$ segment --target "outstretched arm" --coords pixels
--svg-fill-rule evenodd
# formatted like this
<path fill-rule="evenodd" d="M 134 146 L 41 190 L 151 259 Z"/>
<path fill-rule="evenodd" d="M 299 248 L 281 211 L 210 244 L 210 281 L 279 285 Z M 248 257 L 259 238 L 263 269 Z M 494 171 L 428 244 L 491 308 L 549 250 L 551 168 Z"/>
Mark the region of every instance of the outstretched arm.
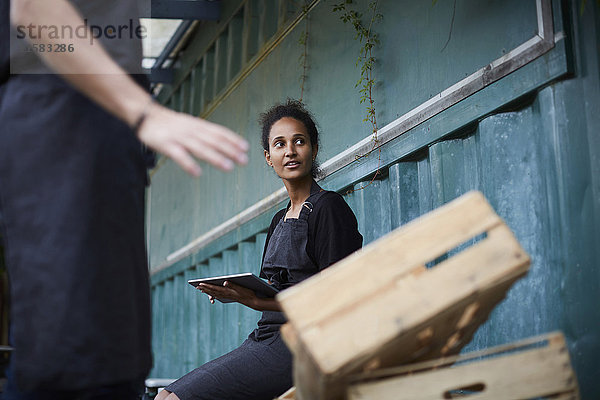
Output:
<path fill-rule="evenodd" d="M 222 126 L 184 114 L 175 112 L 152 102 L 149 94 L 132 80 L 97 41 L 92 46 L 86 38 L 73 37 L 74 52 L 57 53 L 51 52 L 39 53 L 45 63 L 81 92 L 133 128 L 143 115 L 147 115 L 136 132 L 140 140 L 151 148 L 171 158 L 190 174 L 197 176 L 202 172 L 194 158 L 205 160 L 214 166 L 223 170 L 232 170 L 235 163 L 245 164 L 247 160 L 248 143 L 230 130 Z M 11 0 L 11 20 L 14 25 L 41 25 L 70 26 L 75 27 L 83 25 L 84 21 L 75 8 L 66 0 Z M 48 30 L 44 30 L 35 38 L 29 38 L 32 43 L 50 45 L 58 44 L 59 39 L 52 38 Z"/>

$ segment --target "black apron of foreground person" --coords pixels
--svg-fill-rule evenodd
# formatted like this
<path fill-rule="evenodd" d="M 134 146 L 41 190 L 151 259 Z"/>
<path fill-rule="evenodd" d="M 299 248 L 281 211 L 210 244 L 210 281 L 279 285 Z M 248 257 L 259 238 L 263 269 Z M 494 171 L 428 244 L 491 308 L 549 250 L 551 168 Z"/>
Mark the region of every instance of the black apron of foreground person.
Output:
<path fill-rule="evenodd" d="M 144 239 L 144 194 L 147 177 L 145 161 L 141 145 L 129 127 L 109 114 L 55 75 L 8 75 L 8 0 L 2 0 L 2 21 L 0 28 L 0 208 L 2 236 L 10 282 L 11 306 L 10 342 L 13 347 L 8 384 L 3 395 L 12 398 L 59 399 L 105 398 L 114 392 L 120 398 L 133 398 L 151 367 L 149 282 Z M 92 20 L 101 13 L 105 21 L 118 20 L 124 15 L 135 15 L 138 6 L 134 0 L 110 0 L 102 3 L 71 0 L 85 18 Z M 141 40 L 105 46 L 113 59 L 124 68 L 141 64 Z"/>
<path fill-rule="evenodd" d="M 48 389 L 70 391 L 143 379 L 151 367 L 149 283 L 144 240 L 144 195 L 146 179 L 146 167 L 140 144 L 130 128 L 98 107 L 58 77 L 51 75 L 18 75 L 10 78 L 6 84 L 0 112 L 0 200 L 6 257 L 11 287 L 11 343 L 14 347 L 10 369 L 21 391 L 44 390 Z"/>
<path fill-rule="evenodd" d="M 205 364 L 165 388 L 174 393 L 182 400 L 192 399 L 197 400 L 271 400 L 293 386 L 292 371 L 292 356 L 282 339 L 279 330 L 281 326 L 286 320 L 282 312 L 264 311 L 257 327 L 239 348 Z M 270 280 L 275 287 L 282 290 L 318 272 L 319 269 L 307 254 L 306 249 L 308 237 L 308 218 L 314 206 L 325 192 L 314 183 L 309 197 L 305 202 L 298 218 L 285 220 L 285 212 L 281 217 L 267 244 L 261 276 Z"/>

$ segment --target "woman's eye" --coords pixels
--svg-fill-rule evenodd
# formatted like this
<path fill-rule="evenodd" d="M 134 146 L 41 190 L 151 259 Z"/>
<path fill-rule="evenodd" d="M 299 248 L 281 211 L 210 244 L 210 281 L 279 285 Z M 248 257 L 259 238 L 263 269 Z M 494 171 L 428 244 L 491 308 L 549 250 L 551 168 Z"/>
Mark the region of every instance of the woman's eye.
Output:
<path fill-rule="evenodd" d="M 283 146 L 283 142 L 276 142 L 274 145 L 274 147 L 281 147 Z"/>
<path fill-rule="evenodd" d="M 304 144 L 304 139 L 298 138 L 300 139 L 296 139 L 296 144 Z"/>

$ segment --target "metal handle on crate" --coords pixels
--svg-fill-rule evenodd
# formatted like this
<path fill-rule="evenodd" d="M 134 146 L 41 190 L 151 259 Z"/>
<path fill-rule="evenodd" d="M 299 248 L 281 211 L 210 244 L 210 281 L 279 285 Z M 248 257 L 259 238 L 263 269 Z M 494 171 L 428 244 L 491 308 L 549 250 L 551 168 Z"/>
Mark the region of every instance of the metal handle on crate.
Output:
<path fill-rule="evenodd" d="M 460 387 L 455 389 L 451 389 L 444 392 L 442 398 L 444 399 L 448 399 L 461 398 L 465 396 L 473 395 L 481 393 L 485 391 L 486 387 L 485 383 L 479 382 L 477 383 Z"/>

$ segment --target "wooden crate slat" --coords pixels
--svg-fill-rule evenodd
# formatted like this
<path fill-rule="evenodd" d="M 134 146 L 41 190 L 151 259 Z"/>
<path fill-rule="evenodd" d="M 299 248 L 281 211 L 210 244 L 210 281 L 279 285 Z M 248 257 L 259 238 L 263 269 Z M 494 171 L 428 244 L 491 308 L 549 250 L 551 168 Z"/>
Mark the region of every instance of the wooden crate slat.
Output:
<path fill-rule="evenodd" d="M 348 400 L 377 399 L 385 400 L 389 399 L 399 400 L 404 399 L 419 400 L 449 398 L 450 391 L 470 387 L 475 392 L 468 395 L 469 399 L 477 400 L 498 399 L 526 399 L 546 396 L 554 398 L 579 398 L 576 378 L 571 368 L 569 356 L 562 335 L 555 333 L 547 337 L 551 339 L 545 347 L 531 348 L 510 354 L 501 354 L 507 350 L 499 351 L 491 350 L 484 352 L 478 352 L 478 357 L 487 356 L 485 359 L 478 361 L 468 355 L 452 360 L 457 361 L 473 360 L 469 363 L 450 367 L 431 369 L 408 375 L 411 366 L 407 366 L 403 376 L 389 378 L 377 381 L 352 384 L 348 390 Z M 411 367 L 418 371 L 422 366 L 414 365 Z M 517 343 L 514 348 L 522 347 Z"/>
<path fill-rule="evenodd" d="M 293 400 L 296 398 L 295 395 L 296 391 L 295 387 L 292 387 L 276 399 L 277 400 Z"/>
<path fill-rule="evenodd" d="M 283 292 L 277 297 L 296 330 L 300 331 L 311 325 L 338 313 L 340 308 L 359 301 L 375 293 L 393 277 L 400 277 L 422 266 L 468 240 L 502 223 L 501 219 L 493 211 L 481 193 L 470 192 L 465 195 L 435 210 L 374 242 L 360 251 L 343 260 L 319 274 Z M 329 293 L 331 279 L 335 280 L 344 290 L 333 296 Z M 356 276 L 365 276 L 361 285 L 356 285 Z"/>
<path fill-rule="evenodd" d="M 286 323 L 281 326 L 280 331 L 281 336 L 283 337 L 286 344 L 292 353 L 295 353 L 297 350 L 298 344 L 296 332 L 293 328 L 290 323 Z"/>
<path fill-rule="evenodd" d="M 350 384 L 358 382 L 363 382 L 391 377 L 398 377 L 404 375 L 411 375 L 420 372 L 438 369 L 451 366 L 456 363 L 461 363 L 475 361 L 496 354 L 506 354 L 517 351 L 526 349 L 547 341 L 549 345 L 560 348 L 565 346 L 565 339 L 561 332 L 557 331 L 555 332 L 547 333 L 513 342 L 463 354 L 448 356 L 409 364 L 363 372 L 353 375 L 348 376 L 347 381 Z"/>
<path fill-rule="evenodd" d="M 462 301 L 446 310 L 440 317 L 433 321 L 428 321 L 413 328 L 370 355 L 368 362 L 357 363 L 353 366 L 349 364 L 347 370 L 360 370 L 367 371 L 379 368 L 401 364 L 408 364 L 443 356 L 447 356 L 458 353 L 463 346 L 470 341 L 477 328 L 486 320 L 494 307 L 480 308 L 476 316 L 465 328 L 458 330 L 454 328 L 455 322 L 473 304 L 480 302 L 490 304 L 496 304 L 502 300 L 505 291 L 500 290 L 487 292 L 484 297 L 473 296 Z M 339 371 L 329 376 L 331 382 L 340 381 L 345 381 L 343 371 Z M 504 283 L 505 290 L 509 288 L 512 282 Z M 431 333 L 423 337 L 422 332 Z M 411 349 L 412 353 L 405 349 Z M 493 299 L 492 303 L 487 301 Z"/>

